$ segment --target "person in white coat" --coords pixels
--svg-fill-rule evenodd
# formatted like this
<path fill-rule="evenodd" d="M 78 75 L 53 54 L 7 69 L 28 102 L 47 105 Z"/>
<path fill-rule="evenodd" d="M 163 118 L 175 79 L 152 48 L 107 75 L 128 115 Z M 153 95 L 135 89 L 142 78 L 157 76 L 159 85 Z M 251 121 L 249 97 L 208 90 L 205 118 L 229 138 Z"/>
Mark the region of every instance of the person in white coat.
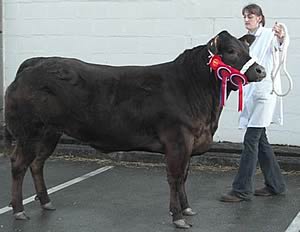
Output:
<path fill-rule="evenodd" d="M 244 90 L 244 108 L 240 115 L 239 128 L 247 128 L 245 134 L 243 143 L 244 147 L 241 156 L 239 170 L 233 182 L 231 191 L 221 196 L 221 201 L 226 202 L 238 202 L 251 199 L 253 195 L 262 196 L 269 196 L 281 194 L 286 191 L 286 185 L 279 166 L 271 146 L 268 141 L 266 134 L 266 127 L 273 123 L 278 124 L 282 124 L 282 99 L 271 93 L 272 91 L 272 73 L 278 62 L 279 58 L 279 54 L 283 45 L 288 45 L 289 41 L 287 32 L 281 24 L 275 23 L 274 28 L 265 28 L 265 19 L 261 7 L 255 4 L 249 4 L 243 8 L 242 13 L 244 17 L 245 26 L 249 33 L 255 35 L 256 39 L 250 47 L 250 55 L 256 58 L 258 63 L 264 67 L 266 71 L 266 78 L 260 82 L 252 83 L 248 84 Z M 265 180 L 265 186 L 254 191 L 254 179 L 258 160 Z M 275 83 L 276 90 L 281 89 L 280 78 L 276 78 Z"/>

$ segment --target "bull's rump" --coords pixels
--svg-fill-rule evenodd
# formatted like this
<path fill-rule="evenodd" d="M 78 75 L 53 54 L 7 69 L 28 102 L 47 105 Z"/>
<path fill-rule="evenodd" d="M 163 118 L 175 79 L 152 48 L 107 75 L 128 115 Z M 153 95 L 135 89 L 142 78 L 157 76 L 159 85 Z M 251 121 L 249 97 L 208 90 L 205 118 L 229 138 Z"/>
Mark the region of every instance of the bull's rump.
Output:
<path fill-rule="evenodd" d="M 136 149 L 160 151 L 161 145 L 157 134 L 162 123 L 171 115 L 177 115 L 171 113 L 173 107 L 170 101 L 170 92 L 164 75 L 170 75 L 170 70 L 166 72 L 168 64 L 152 66 L 135 66 L 119 67 L 89 64 L 78 60 L 54 57 L 56 58 L 42 58 L 24 62 L 18 72 L 16 79 L 8 88 L 6 92 L 5 109 L 6 124 L 15 137 L 31 134 L 36 137 L 46 127 L 63 132 L 73 137 L 91 144 L 101 150 L 107 151 L 118 150 L 131 150 Z"/>

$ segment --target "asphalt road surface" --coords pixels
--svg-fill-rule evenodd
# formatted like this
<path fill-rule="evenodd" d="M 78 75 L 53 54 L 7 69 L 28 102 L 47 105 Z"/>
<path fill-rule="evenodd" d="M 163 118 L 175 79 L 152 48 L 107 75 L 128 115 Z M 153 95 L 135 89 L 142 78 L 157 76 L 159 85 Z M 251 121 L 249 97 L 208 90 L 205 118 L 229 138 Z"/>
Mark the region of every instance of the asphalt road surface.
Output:
<path fill-rule="evenodd" d="M 45 173 L 48 189 L 52 188 L 53 192 L 50 196 L 53 203 L 56 207 L 56 211 L 46 212 L 41 210 L 38 203 L 29 201 L 25 206 L 26 213 L 31 219 L 27 221 L 15 221 L 11 210 L 6 213 L 6 207 L 10 200 L 10 166 L 8 158 L 0 157 L 0 232 L 116 232 L 156 232 L 183 231 L 175 228 L 171 222 L 171 218 L 168 213 L 169 190 L 164 167 L 158 167 L 138 165 L 118 165 L 97 160 L 92 160 L 53 158 L 46 163 Z M 221 194 L 229 190 L 236 170 L 226 170 L 219 168 L 200 167 L 191 169 L 187 184 L 187 191 L 192 208 L 199 213 L 195 216 L 186 219 L 194 226 L 186 232 L 283 232 L 292 227 L 295 232 L 299 231 L 297 218 L 300 208 L 300 173 L 285 173 L 288 189 L 287 195 L 264 198 L 265 197 L 254 197 L 252 201 L 237 203 L 223 203 L 218 200 Z M 23 188 L 24 200 L 34 195 L 34 190 L 30 174 L 27 173 Z M 256 177 L 256 186 L 263 186 L 262 174 L 258 173 Z M 82 176 L 95 170 L 101 171 L 92 175 Z"/>

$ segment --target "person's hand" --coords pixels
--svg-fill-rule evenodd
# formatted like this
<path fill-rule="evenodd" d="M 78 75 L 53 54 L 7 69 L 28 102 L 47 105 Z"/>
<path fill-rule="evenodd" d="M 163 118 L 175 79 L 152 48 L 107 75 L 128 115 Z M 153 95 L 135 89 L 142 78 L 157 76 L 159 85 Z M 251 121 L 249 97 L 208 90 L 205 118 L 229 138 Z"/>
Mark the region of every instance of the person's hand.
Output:
<path fill-rule="evenodd" d="M 275 23 L 272 30 L 273 30 L 275 35 L 278 39 L 280 43 L 283 43 L 284 35 L 285 37 L 285 32 L 283 26 L 279 24 L 276 21 Z"/>

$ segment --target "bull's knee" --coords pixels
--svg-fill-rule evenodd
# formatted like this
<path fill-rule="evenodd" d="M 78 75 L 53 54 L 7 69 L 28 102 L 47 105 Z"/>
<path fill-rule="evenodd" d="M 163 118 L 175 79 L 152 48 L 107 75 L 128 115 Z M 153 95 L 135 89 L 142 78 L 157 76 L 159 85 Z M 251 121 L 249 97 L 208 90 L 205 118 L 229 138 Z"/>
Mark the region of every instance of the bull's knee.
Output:
<path fill-rule="evenodd" d="M 11 168 L 11 170 L 13 178 L 18 178 L 16 177 L 22 176 L 26 173 L 27 167 L 22 165 L 23 166 L 19 165 L 21 166 L 16 166 Z"/>
<path fill-rule="evenodd" d="M 11 171 L 12 175 L 14 178 L 24 175 L 28 167 L 28 165 L 27 165 L 23 162 L 17 161 L 16 159 L 12 158 L 11 159 Z"/>

